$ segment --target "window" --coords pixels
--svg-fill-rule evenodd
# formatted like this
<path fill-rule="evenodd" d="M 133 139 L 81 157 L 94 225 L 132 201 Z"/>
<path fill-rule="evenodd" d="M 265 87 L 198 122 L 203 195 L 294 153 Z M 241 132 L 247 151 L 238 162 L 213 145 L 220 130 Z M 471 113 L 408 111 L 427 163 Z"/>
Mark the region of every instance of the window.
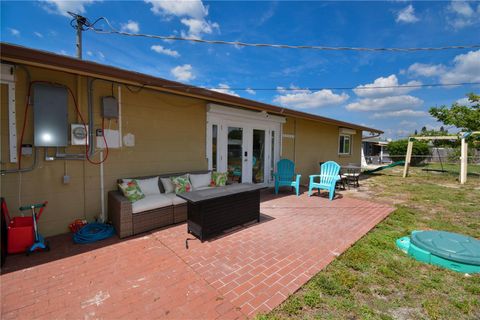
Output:
<path fill-rule="evenodd" d="M 341 134 L 339 137 L 339 149 L 338 153 L 341 155 L 350 155 L 351 153 L 351 136 L 349 135 Z"/>

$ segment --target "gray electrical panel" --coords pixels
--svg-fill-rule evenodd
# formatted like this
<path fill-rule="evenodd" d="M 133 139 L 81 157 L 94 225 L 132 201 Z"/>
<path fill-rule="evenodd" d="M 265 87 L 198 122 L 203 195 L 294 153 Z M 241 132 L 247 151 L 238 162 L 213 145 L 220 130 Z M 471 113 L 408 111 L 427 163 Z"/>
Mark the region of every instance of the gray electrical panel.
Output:
<path fill-rule="evenodd" d="M 33 101 L 34 123 L 34 145 L 38 147 L 63 147 L 67 146 L 68 141 L 68 93 L 66 87 L 55 86 L 47 84 L 37 84 L 33 85 Z"/>
<path fill-rule="evenodd" d="M 116 98 L 112 96 L 102 97 L 102 105 L 101 114 L 103 118 L 112 119 L 118 119 L 119 115 L 118 107 L 118 103 Z"/>

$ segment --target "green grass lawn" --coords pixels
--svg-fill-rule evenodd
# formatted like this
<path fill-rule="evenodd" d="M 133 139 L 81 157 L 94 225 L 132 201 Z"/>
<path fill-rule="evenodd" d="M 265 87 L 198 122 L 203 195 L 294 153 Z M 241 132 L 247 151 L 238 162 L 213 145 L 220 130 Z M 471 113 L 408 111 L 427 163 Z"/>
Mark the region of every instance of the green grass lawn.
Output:
<path fill-rule="evenodd" d="M 447 174 L 456 175 L 458 175 L 460 171 L 460 164 L 458 164 L 444 163 L 443 165 L 439 163 L 430 163 L 432 164 L 425 165 L 422 169 L 429 169 L 440 170 L 443 166 L 443 170 L 447 171 Z M 478 164 L 469 164 L 467 168 L 467 172 L 469 176 L 480 178 L 480 165 Z"/>
<path fill-rule="evenodd" d="M 350 194 L 393 204 L 398 208 L 387 218 L 278 307 L 268 314 L 256 316 L 260 319 L 480 319 L 480 275 L 466 275 L 418 262 L 398 250 L 395 245 L 396 239 L 418 229 L 437 229 L 462 233 L 478 238 L 480 237 L 480 177 L 471 177 L 465 186 L 460 186 L 455 180 L 455 176 L 428 172 L 415 167 L 411 171 L 411 176 L 406 179 L 401 178 L 401 168 L 386 170 L 361 181 L 361 190 Z"/>

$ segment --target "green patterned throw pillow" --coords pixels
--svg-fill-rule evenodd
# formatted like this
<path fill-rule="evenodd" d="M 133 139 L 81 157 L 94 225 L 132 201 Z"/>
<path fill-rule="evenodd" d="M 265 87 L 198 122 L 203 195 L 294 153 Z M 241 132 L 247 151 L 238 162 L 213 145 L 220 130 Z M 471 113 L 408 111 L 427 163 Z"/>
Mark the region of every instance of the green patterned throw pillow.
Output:
<path fill-rule="evenodd" d="M 216 186 L 225 186 L 227 181 L 228 175 L 228 173 L 226 172 L 212 172 L 212 184 L 214 184 Z"/>
<path fill-rule="evenodd" d="M 134 202 L 135 202 L 146 197 L 138 185 L 137 181 L 136 180 L 132 180 L 127 182 L 123 182 L 119 184 L 118 185 L 123 194 L 129 201 Z"/>
<path fill-rule="evenodd" d="M 188 177 L 189 176 L 181 176 L 177 177 L 172 177 L 171 180 L 175 187 L 175 193 L 178 194 L 186 192 L 190 192 L 192 190 L 192 186 Z"/>

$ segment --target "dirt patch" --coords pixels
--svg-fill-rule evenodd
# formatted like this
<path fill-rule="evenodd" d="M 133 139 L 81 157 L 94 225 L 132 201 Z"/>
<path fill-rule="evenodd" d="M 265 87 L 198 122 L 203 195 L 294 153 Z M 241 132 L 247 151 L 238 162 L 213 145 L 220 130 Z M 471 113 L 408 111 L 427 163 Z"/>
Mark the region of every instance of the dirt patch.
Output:
<path fill-rule="evenodd" d="M 401 307 L 390 311 L 390 314 L 394 319 L 399 320 L 417 319 L 425 317 L 422 312 L 423 311 L 419 308 Z"/>

